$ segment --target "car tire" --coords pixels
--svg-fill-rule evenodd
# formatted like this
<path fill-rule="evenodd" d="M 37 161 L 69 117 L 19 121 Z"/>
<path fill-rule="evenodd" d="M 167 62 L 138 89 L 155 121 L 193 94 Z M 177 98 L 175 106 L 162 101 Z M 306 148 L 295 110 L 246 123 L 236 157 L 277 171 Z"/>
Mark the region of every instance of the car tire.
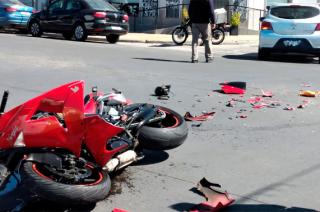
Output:
<path fill-rule="evenodd" d="M 119 37 L 121 37 L 119 35 L 111 34 L 112 35 L 107 35 L 106 38 L 106 40 L 110 43 L 114 44 L 119 41 Z"/>
<path fill-rule="evenodd" d="M 64 32 L 66 33 L 62 33 L 63 37 L 67 40 L 71 40 L 73 36 L 73 34 L 69 32 Z"/>
<path fill-rule="evenodd" d="M 87 36 L 87 31 L 84 25 L 79 23 L 74 26 L 73 35 L 76 41 L 84 41 L 86 40 L 88 35 Z"/>
<path fill-rule="evenodd" d="M 270 53 L 269 50 L 259 48 L 258 51 L 258 59 L 261 60 L 266 60 L 268 57 Z"/>
<path fill-rule="evenodd" d="M 34 37 L 41 37 L 42 35 L 42 30 L 39 22 L 37 21 L 31 21 L 30 25 L 29 26 L 29 33 Z"/>

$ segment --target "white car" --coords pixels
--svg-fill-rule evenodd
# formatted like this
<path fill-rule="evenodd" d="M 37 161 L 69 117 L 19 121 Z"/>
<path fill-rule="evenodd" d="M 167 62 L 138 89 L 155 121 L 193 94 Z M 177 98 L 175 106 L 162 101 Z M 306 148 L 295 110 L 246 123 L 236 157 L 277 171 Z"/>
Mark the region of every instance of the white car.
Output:
<path fill-rule="evenodd" d="M 290 53 L 298 53 L 314 55 L 320 58 L 320 9 L 319 5 L 313 4 L 279 4 L 269 7 L 266 17 L 261 18 L 261 27 L 259 37 L 258 59 L 266 59 L 271 52 Z"/>

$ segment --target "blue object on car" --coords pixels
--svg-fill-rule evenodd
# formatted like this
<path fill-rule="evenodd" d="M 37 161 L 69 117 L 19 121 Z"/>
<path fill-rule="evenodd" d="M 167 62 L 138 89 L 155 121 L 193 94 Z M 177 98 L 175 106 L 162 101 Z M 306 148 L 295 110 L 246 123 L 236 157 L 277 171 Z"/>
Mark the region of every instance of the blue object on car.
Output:
<path fill-rule="evenodd" d="M 27 29 L 27 24 L 31 15 L 34 11 L 32 7 L 27 6 L 17 0 L 0 0 L 0 28 L 7 28 L 22 29 Z"/>

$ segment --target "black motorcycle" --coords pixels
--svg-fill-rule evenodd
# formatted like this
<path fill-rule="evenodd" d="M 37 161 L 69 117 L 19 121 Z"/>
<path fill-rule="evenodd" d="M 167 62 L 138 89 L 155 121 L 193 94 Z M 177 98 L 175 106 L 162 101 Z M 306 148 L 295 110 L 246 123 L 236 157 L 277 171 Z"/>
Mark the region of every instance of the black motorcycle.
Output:
<path fill-rule="evenodd" d="M 174 29 L 172 33 L 172 38 L 173 42 L 177 45 L 183 45 L 186 41 L 189 35 L 190 33 L 191 35 L 191 23 L 189 18 L 185 23 L 183 23 L 179 26 Z M 220 44 L 224 41 L 225 37 L 225 24 L 223 23 L 219 23 L 221 24 L 216 24 L 215 28 L 213 28 L 211 32 L 212 32 L 211 40 L 213 45 L 218 45 Z M 200 44 L 201 45 L 204 43 Z"/>

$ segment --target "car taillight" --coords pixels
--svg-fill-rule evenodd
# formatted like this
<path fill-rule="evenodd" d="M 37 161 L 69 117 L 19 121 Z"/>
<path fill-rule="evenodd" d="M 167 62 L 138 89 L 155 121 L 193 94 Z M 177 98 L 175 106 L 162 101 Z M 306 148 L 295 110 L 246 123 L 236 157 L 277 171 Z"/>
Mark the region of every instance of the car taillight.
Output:
<path fill-rule="evenodd" d="M 12 7 L 9 7 L 5 8 L 5 11 L 8 12 L 15 12 L 18 10 L 16 8 Z"/>
<path fill-rule="evenodd" d="M 129 16 L 127 15 L 123 15 L 123 18 L 124 22 L 128 22 L 129 20 Z"/>
<path fill-rule="evenodd" d="M 318 23 L 315 29 L 315 31 L 320 31 L 320 23 Z"/>
<path fill-rule="evenodd" d="M 106 18 L 106 14 L 107 16 L 106 12 L 95 12 L 94 15 L 95 18 Z"/>
<path fill-rule="evenodd" d="M 261 30 L 273 30 L 272 24 L 269 22 L 263 21 L 261 25 Z"/>

